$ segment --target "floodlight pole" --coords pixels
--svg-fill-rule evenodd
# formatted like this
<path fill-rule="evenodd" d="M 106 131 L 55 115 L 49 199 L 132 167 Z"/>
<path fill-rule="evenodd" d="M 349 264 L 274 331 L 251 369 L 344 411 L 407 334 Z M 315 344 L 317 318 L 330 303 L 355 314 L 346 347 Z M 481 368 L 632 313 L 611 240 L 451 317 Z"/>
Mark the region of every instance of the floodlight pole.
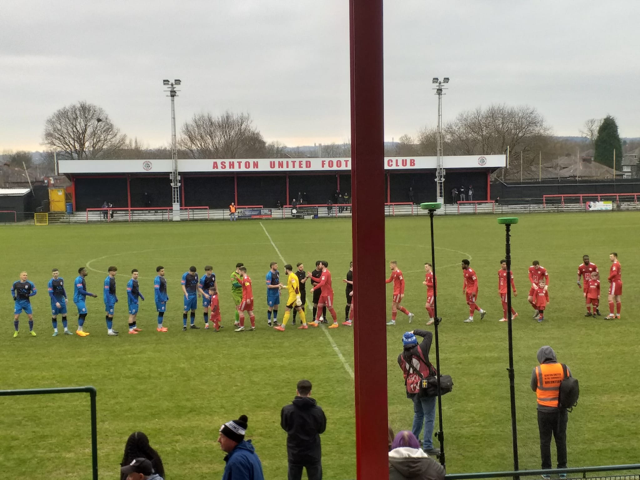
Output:
<path fill-rule="evenodd" d="M 173 217 L 173 221 L 180 221 L 180 178 L 178 166 L 177 150 L 176 129 L 175 104 L 175 98 L 177 95 L 176 85 L 181 85 L 181 80 L 174 80 L 174 82 L 169 82 L 168 80 L 164 80 L 164 85 L 169 86 L 168 90 L 171 101 L 171 121 L 172 137 L 171 141 L 172 155 L 172 170 L 171 177 L 172 195 Z"/>
<path fill-rule="evenodd" d="M 438 117 L 437 140 L 437 155 L 436 178 L 437 188 L 436 197 L 436 201 L 444 205 L 444 181 L 446 172 L 444 168 L 443 151 L 442 120 L 442 101 L 443 91 L 447 88 L 442 85 L 449 82 L 449 78 L 445 77 L 443 81 L 436 78 L 433 79 L 433 83 L 437 85 L 434 88 L 438 97 Z"/>
<path fill-rule="evenodd" d="M 439 325 L 442 319 L 438 317 L 437 308 L 437 284 L 435 254 L 434 233 L 434 212 L 442 207 L 440 203 L 426 203 L 421 205 L 421 208 L 428 209 L 430 220 L 431 248 L 433 277 L 434 281 L 434 319 L 435 341 L 437 380 L 438 413 L 439 421 L 439 429 L 437 436 L 440 446 L 440 464 L 446 468 L 444 435 L 443 428 L 443 423 L 441 387 L 441 382 L 440 378 L 441 374 L 439 348 Z"/>
<path fill-rule="evenodd" d="M 505 255 L 506 265 L 507 269 L 506 273 L 507 289 L 507 312 L 509 365 L 508 372 L 510 387 L 511 418 L 512 422 L 512 437 L 513 453 L 514 471 L 519 470 L 516 413 L 515 382 L 513 351 L 512 318 L 511 310 L 512 306 L 511 275 L 511 247 L 510 242 L 511 232 L 511 225 L 518 223 L 518 217 L 505 217 L 497 219 L 499 224 L 504 224 L 506 232 Z"/>

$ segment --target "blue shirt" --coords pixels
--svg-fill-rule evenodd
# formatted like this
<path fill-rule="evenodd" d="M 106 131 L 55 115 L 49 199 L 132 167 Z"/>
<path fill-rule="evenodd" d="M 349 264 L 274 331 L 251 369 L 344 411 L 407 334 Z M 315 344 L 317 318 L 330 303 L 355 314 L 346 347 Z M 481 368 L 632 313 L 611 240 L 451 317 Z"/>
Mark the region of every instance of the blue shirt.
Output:
<path fill-rule="evenodd" d="M 60 276 L 58 279 L 53 278 L 49 280 L 48 286 L 48 290 L 50 298 L 52 303 L 58 302 L 63 299 L 66 299 L 67 295 L 64 286 L 64 281 Z"/>
<path fill-rule="evenodd" d="M 154 284 L 155 299 L 156 303 L 164 302 L 168 301 L 168 297 L 166 279 L 162 276 L 159 275 L 155 277 Z"/>
<path fill-rule="evenodd" d="M 216 279 L 215 273 L 212 273 L 209 277 L 205 274 L 200 280 L 200 286 L 203 291 L 208 294 L 209 290 L 214 287 Z"/>
<path fill-rule="evenodd" d="M 74 295 L 73 299 L 74 303 L 78 303 L 85 302 L 86 296 L 90 294 L 86 289 L 86 283 L 84 277 L 80 275 L 75 279 L 74 284 Z"/>
<path fill-rule="evenodd" d="M 279 275 L 279 271 L 275 271 L 269 270 L 269 271 L 266 276 L 266 284 L 269 285 L 278 285 L 280 284 Z M 268 288 L 267 290 L 267 294 L 269 295 L 273 295 L 278 294 L 279 296 L 279 289 L 274 289 Z"/>
<path fill-rule="evenodd" d="M 115 277 L 107 276 L 104 282 L 104 294 L 103 296 L 105 305 L 112 305 L 117 302 L 116 289 L 116 284 Z"/>
<path fill-rule="evenodd" d="M 128 281 L 127 285 L 127 289 L 128 303 L 138 304 L 138 298 L 142 298 L 144 301 L 144 297 L 140 294 L 139 289 L 139 285 L 138 281 L 132 278 Z"/>
<path fill-rule="evenodd" d="M 186 272 L 182 278 L 181 284 L 185 286 L 188 296 L 194 296 L 197 294 L 198 278 L 198 274 L 196 273 Z"/>
<path fill-rule="evenodd" d="M 35 285 L 29 280 L 23 281 L 19 280 L 13 283 L 11 291 L 12 296 L 16 298 L 16 301 L 30 303 L 30 297 L 35 295 L 37 292 Z"/>

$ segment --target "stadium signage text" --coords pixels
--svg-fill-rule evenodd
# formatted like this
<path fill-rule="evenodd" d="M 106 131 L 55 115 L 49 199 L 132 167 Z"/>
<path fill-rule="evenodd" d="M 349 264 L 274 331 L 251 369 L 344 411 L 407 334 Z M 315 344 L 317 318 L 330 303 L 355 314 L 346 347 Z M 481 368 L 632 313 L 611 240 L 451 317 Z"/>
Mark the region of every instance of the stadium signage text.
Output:
<path fill-rule="evenodd" d="M 226 173 L 237 172 L 286 172 L 305 171 L 309 172 L 336 171 L 350 172 L 352 165 L 351 158 L 288 158 L 286 159 L 178 159 L 178 170 L 183 173 L 212 172 Z M 147 160 L 63 160 L 58 163 L 61 174 L 110 174 L 119 173 L 123 174 L 134 173 L 170 173 L 174 167 L 171 159 L 149 159 Z M 451 169 L 499 168 L 506 166 L 506 155 L 488 155 L 484 156 L 468 155 L 466 156 L 443 156 L 444 168 Z M 385 170 L 436 170 L 437 159 L 434 155 L 408 158 L 384 157 Z"/>

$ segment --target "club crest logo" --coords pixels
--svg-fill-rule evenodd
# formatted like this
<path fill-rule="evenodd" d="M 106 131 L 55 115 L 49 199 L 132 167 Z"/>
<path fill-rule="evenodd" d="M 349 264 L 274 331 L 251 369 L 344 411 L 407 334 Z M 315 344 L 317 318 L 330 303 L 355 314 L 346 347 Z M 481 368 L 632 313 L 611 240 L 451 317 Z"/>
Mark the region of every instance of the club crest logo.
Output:
<path fill-rule="evenodd" d="M 481 155 L 478 159 L 478 165 L 481 166 L 485 166 L 487 164 L 487 160 L 486 157 L 482 156 Z"/>
<path fill-rule="evenodd" d="M 152 162 L 150 161 L 144 161 L 142 165 L 143 169 L 146 171 L 151 171 L 152 169 Z"/>

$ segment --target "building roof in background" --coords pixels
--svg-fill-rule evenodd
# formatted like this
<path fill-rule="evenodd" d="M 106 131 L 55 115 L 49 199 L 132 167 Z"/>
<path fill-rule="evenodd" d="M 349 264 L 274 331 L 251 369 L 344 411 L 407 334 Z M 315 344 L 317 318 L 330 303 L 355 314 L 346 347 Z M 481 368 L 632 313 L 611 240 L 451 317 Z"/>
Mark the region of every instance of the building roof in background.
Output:
<path fill-rule="evenodd" d="M 30 189 L 26 188 L 0 188 L 0 196 L 23 196 L 30 192 Z"/>

